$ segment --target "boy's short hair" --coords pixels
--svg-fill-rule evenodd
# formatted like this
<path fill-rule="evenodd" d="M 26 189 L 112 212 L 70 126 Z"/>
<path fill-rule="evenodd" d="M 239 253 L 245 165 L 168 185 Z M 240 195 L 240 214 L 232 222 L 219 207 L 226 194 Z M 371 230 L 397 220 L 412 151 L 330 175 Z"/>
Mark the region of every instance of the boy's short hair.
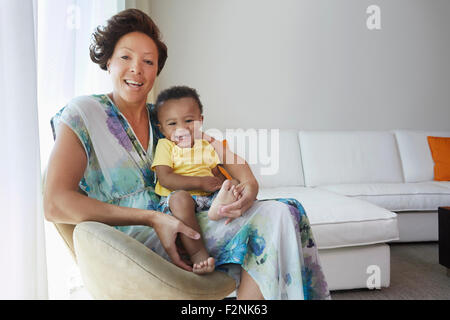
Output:
<path fill-rule="evenodd" d="M 162 106 L 166 101 L 174 99 L 189 98 L 193 98 L 197 103 L 201 114 L 203 114 L 203 106 L 200 100 L 200 98 L 196 90 L 192 88 L 185 86 L 174 86 L 160 92 L 157 98 L 153 111 L 156 120 L 158 112 Z"/>

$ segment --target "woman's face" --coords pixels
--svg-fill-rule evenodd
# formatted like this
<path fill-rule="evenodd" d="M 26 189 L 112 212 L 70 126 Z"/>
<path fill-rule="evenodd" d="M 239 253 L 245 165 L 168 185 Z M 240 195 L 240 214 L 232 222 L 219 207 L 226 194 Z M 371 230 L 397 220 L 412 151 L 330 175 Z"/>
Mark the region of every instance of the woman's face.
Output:
<path fill-rule="evenodd" d="M 113 84 L 114 95 L 129 103 L 145 103 L 148 94 L 152 88 L 158 71 L 158 50 L 156 44 L 150 37 L 143 33 L 137 32 L 133 32 L 127 34 L 120 38 L 115 47 L 113 54 L 109 60 L 107 65 Z"/>

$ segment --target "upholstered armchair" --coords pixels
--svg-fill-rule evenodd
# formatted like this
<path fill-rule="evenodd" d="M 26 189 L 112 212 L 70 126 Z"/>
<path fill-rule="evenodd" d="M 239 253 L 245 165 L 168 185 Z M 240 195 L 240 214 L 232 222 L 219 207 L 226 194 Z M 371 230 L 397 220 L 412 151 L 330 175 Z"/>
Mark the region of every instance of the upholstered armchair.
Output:
<path fill-rule="evenodd" d="M 223 299 L 235 290 L 235 281 L 224 273 L 217 271 L 207 275 L 198 275 L 184 270 L 167 261 L 136 240 L 108 225 L 96 222 L 84 222 L 77 225 L 54 224 L 68 247 L 78 265 L 85 286 L 94 299 Z"/>
<path fill-rule="evenodd" d="M 89 221 L 73 225 L 55 223 L 55 227 L 62 238 L 79 268 L 84 285 L 94 299 L 135 300 L 139 299 L 150 300 L 215 300 L 225 298 L 236 289 L 234 279 L 222 272 L 218 271 L 205 275 L 199 275 L 184 270 L 167 261 L 138 241 L 110 226 L 102 223 Z M 45 190 L 46 170 L 43 175 L 42 190 Z M 85 195 L 80 188 L 78 191 Z"/>

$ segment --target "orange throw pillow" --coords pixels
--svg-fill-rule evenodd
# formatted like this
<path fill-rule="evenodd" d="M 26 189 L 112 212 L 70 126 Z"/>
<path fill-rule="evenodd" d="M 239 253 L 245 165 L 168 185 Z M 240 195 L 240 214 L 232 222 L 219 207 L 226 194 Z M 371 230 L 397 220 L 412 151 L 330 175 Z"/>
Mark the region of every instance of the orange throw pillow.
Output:
<path fill-rule="evenodd" d="M 438 137 L 432 137 L 427 137 L 428 142 L 435 165 L 434 168 L 434 180 L 439 181 L 450 181 L 450 138 Z"/>

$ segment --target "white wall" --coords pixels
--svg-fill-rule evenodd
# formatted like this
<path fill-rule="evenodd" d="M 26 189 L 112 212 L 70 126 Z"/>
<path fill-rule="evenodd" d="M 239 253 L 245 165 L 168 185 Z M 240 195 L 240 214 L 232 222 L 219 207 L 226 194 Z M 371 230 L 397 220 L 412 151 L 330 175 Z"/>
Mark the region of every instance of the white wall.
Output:
<path fill-rule="evenodd" d="M 176 84 L 185 84 L 197 88 L 205 107 L 205 128 L 296 128 L 308 130 L 340 129 L 383 130 L 396 128 L 450 130 L 450 0 L 374 0 L 370 1 L 362 0 L 279 0 L 150 0 L 150 15 L 160 27 L 169 50 L 169 58 L 158 82 L 158 90 Z M 370 31 L 366 28 L 367 7 L 374 4 L 381 8 L 381 30 Z"/>

